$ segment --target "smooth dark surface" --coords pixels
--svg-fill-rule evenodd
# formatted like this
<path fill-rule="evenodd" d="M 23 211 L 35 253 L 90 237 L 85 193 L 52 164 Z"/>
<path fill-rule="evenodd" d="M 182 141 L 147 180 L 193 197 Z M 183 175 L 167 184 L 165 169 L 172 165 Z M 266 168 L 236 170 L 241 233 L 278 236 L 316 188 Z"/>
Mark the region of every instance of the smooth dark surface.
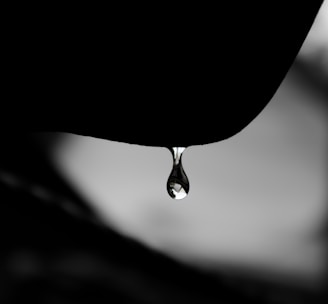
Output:
<path fill-rule="evenodd" d="M 75 14 L 77 21 L 71 15 L 58 20 L 48 20 L 46 15 L 43 21 L 28 29 L 21 27 L 15 40 L 19 45 L 13 51 L 15 59 L 8 79 L 11 87 L 11 99 L 26 101 L 18 107 L 10 105 L 5 117 L 18 122 L 25 128 L 40 131 L 61 131 L 97 137 L 111 140 L 151 146 L 189 146 L 221 141 L 234 135 L 247 126 L 262 110 L 273 96 L 294 60 L 313 22 L 322 2 L 317 0 L 303 2 L 278 0 L 259 4 L 246 1 L 232 1 L 228 3 L 207 5 L 202 3 L 173 6 L 165 3 L 142 7 L 140 5 L 108 8 L 104 17 Z"/>

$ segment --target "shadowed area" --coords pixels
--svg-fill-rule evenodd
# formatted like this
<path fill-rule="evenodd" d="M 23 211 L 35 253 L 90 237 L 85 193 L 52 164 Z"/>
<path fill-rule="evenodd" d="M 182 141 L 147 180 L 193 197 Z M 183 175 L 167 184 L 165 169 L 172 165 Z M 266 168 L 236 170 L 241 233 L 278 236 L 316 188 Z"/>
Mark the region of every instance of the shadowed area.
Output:
<path fill-rule="evenodd" d="M 31 130 L 67 132 L 115 141 L 151 146 L 189 146 L 217 142 L 237 134 L 257 116 L 272 98 L 292 64 L 314 20 L 322 1 L 292 2 L 281 0 L 259 3 L 235 0 L 212 4 L 196 3 L 166 5 L 158 3 L 151 6 L 139 3 L 127 5 L 111 4 L 106 20 L 97 19 L 91 31 L 91 24 L 85 25 L 81 20 L 79 29 L 63 23 L 53 22 L 58 26 L 44 29 L 37 24 L 25 35 L 24 28 L 20 29 L 19 35 L 22 46 L 12 51 L 16 60 L 12 64 L 17 65 L 22 72 L 7 78 L 20 83 L 19 90 L 11 90 L 11 99 L 39 101 L 36 109 L 33 102 L 21 106 L 19 114 L 14 105 L 8 103 L 3 111 Z M 181 131 L 176 136 L 176 127 Z"/>

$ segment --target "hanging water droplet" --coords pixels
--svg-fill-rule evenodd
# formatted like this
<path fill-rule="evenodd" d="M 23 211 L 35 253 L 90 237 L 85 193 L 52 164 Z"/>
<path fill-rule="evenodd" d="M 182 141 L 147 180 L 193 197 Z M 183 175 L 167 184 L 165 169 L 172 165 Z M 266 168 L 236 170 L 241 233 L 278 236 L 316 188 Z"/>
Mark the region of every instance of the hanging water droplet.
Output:
<path fill-rule="evenodd" d="M 185 172 L 184 171 L 182 164 L 182 155 L 185 149 L 184 147 L 172 147 L 174 148 L 169 148 L 173 156 L 173 167 L 167 182 L 167 190 L 170 196 L 174 199 L 182 199 L 187 196 L 187 195 L 189 191 L 189 183 L 188 178 Z"/>

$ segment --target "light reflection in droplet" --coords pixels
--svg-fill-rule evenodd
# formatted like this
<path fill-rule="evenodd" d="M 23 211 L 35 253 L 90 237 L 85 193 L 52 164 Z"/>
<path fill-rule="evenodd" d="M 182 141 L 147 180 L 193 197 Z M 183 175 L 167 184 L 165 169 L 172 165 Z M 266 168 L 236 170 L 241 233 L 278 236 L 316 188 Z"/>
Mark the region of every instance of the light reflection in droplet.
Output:
<path fill-rule="evenodd" d="M 174 199 L 182 199 L 186 197 L 189 191 L 189 181 L 187 176 L 185 172 L 184 171 L 182 164 L 182 155 L 185 149 L 184 147 L 172 147 L 174 148 L 170 148 L 173 158 L 173 167 L 167 182 L 167 190 L 170 196 Z"/>

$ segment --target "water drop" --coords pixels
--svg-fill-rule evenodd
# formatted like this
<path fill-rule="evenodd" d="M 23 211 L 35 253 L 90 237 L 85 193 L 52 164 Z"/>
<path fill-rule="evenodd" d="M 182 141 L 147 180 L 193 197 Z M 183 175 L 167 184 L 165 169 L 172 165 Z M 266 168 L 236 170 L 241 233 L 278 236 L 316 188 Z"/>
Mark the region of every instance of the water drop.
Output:
<path fill-rule="evenodd" d="M 185 149 L 185 147 L 172 147 L 174 148 L 169 148 L 172 154 L 173 158 L 173 167 L 167 182 L 167 190 L 170 196 L 174 199 L 182 199 L 186 197 L 189 191 L 189 183 L 188 178 L 185 172 L 184 171 L 182 164 L 182 155 Z"/>

